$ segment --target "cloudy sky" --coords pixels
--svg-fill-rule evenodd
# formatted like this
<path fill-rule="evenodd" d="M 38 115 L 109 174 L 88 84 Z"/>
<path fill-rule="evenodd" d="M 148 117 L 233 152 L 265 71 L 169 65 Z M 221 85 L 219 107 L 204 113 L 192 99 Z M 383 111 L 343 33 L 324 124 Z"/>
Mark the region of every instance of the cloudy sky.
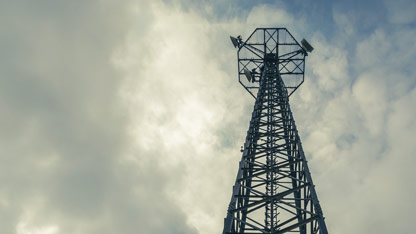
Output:
<path fill-rule="evenodd" d="M 221 233 L 243 143 L 254 101 L 237 82 L 236 52 L 229 40 L 229 35 L 242 35 L 244 39 L 257 27 L 287 27 L 297 39 L 307 38 L 316 49 L 307 58 L 305 83 L 291 98 L 291 104 L 330 233 L 345 234 L 390 233 L 413 234 L 416 214 L 416 102 L 416 2 L 411 0 L 361 1 L 301 1 L 197 0 L 65 1 L 43 0 L 11 1 L 1 0 L 0 8 L 0 234 L 144 234 L 157 233 L 212 234 Z"/>

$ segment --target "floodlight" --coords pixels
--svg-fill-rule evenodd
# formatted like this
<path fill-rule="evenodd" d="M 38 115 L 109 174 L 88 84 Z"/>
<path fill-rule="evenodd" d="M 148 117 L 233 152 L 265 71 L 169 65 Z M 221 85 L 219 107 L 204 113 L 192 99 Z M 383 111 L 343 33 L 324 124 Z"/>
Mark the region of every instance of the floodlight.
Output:
<path fill-rule="evenodd" d="M 248 69 L 244 68 L 244 71 L 245 75 L 249 82 L 253 81 L 252 80 L 252 76 L 251 73 Z"/>
<path fill-rule="evenodd" d="M 239 46 L 239 42 L 238 42 L 237 38 L 230 36 L 230 38 L 235 48 L 237 48 Z"/>
<path fill-rule="evenodd" d="M 303 49 L 304 49 L 308 52 L 312 52 L 314 48 L 304 39 L 303 38 L 301 42 Z"/>

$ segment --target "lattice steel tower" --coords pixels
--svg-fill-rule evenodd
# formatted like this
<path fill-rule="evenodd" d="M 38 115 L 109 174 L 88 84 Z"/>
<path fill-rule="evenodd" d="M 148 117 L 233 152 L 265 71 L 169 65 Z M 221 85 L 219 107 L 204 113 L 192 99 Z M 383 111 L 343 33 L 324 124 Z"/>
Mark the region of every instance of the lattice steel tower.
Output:
<path fill-rule="evenodd" d="M 255 103 L 245 143 L 242 149 L 243 153 L 224 224 L 223 234 L 240 233 L 296 233 L 305 234 L 313 233 L 328 234 L 323 215 L 292 114 L 289 103 L 289 96 L 304 82 L 305 56 L 314 49 L 303 39 L 300 45 L 286 28 L 257 28 L 244 42 L 240 36 L 236 38 L 231 37 L 232 42 L 238 50 L 238 65 L 239 81 L 243 86 L 255 99 Z"/>

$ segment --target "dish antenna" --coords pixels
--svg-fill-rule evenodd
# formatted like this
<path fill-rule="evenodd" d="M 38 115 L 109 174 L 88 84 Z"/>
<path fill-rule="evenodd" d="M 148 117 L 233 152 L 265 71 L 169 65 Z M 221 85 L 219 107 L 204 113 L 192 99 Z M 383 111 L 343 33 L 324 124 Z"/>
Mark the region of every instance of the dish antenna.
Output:
<path fill-rule="evenodd" d="M 314 48 L 304 39 L 302 39 L 301 44 L 303 49 L 308 52 L 312 52 Z"/>

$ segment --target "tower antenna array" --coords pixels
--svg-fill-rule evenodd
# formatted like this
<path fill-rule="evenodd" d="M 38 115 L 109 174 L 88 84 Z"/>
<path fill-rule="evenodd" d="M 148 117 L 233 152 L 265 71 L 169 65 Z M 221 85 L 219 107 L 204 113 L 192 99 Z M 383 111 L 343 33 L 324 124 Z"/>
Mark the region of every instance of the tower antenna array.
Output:
<path fill-rule="evenodd" d="M 305 58 L 314 48 L 303 38 L 300 45 L 286 28 L 257 28 L 244 42 L 241 37 L 231 37 L 232 43 L 238 50 L 238 66 L 239 82 L 255 99 L 255 103 L 238 171 L 230 202 L 224 224 L 223 234 L 248 233 L 246 234 L 267 233 L 279 234 L 287 232 L 305 234 L 313 233 L 322 234 L 328 233 L 322 212 L 300 140 L 289 104 L 289 96 L 304 82 Z"/>

